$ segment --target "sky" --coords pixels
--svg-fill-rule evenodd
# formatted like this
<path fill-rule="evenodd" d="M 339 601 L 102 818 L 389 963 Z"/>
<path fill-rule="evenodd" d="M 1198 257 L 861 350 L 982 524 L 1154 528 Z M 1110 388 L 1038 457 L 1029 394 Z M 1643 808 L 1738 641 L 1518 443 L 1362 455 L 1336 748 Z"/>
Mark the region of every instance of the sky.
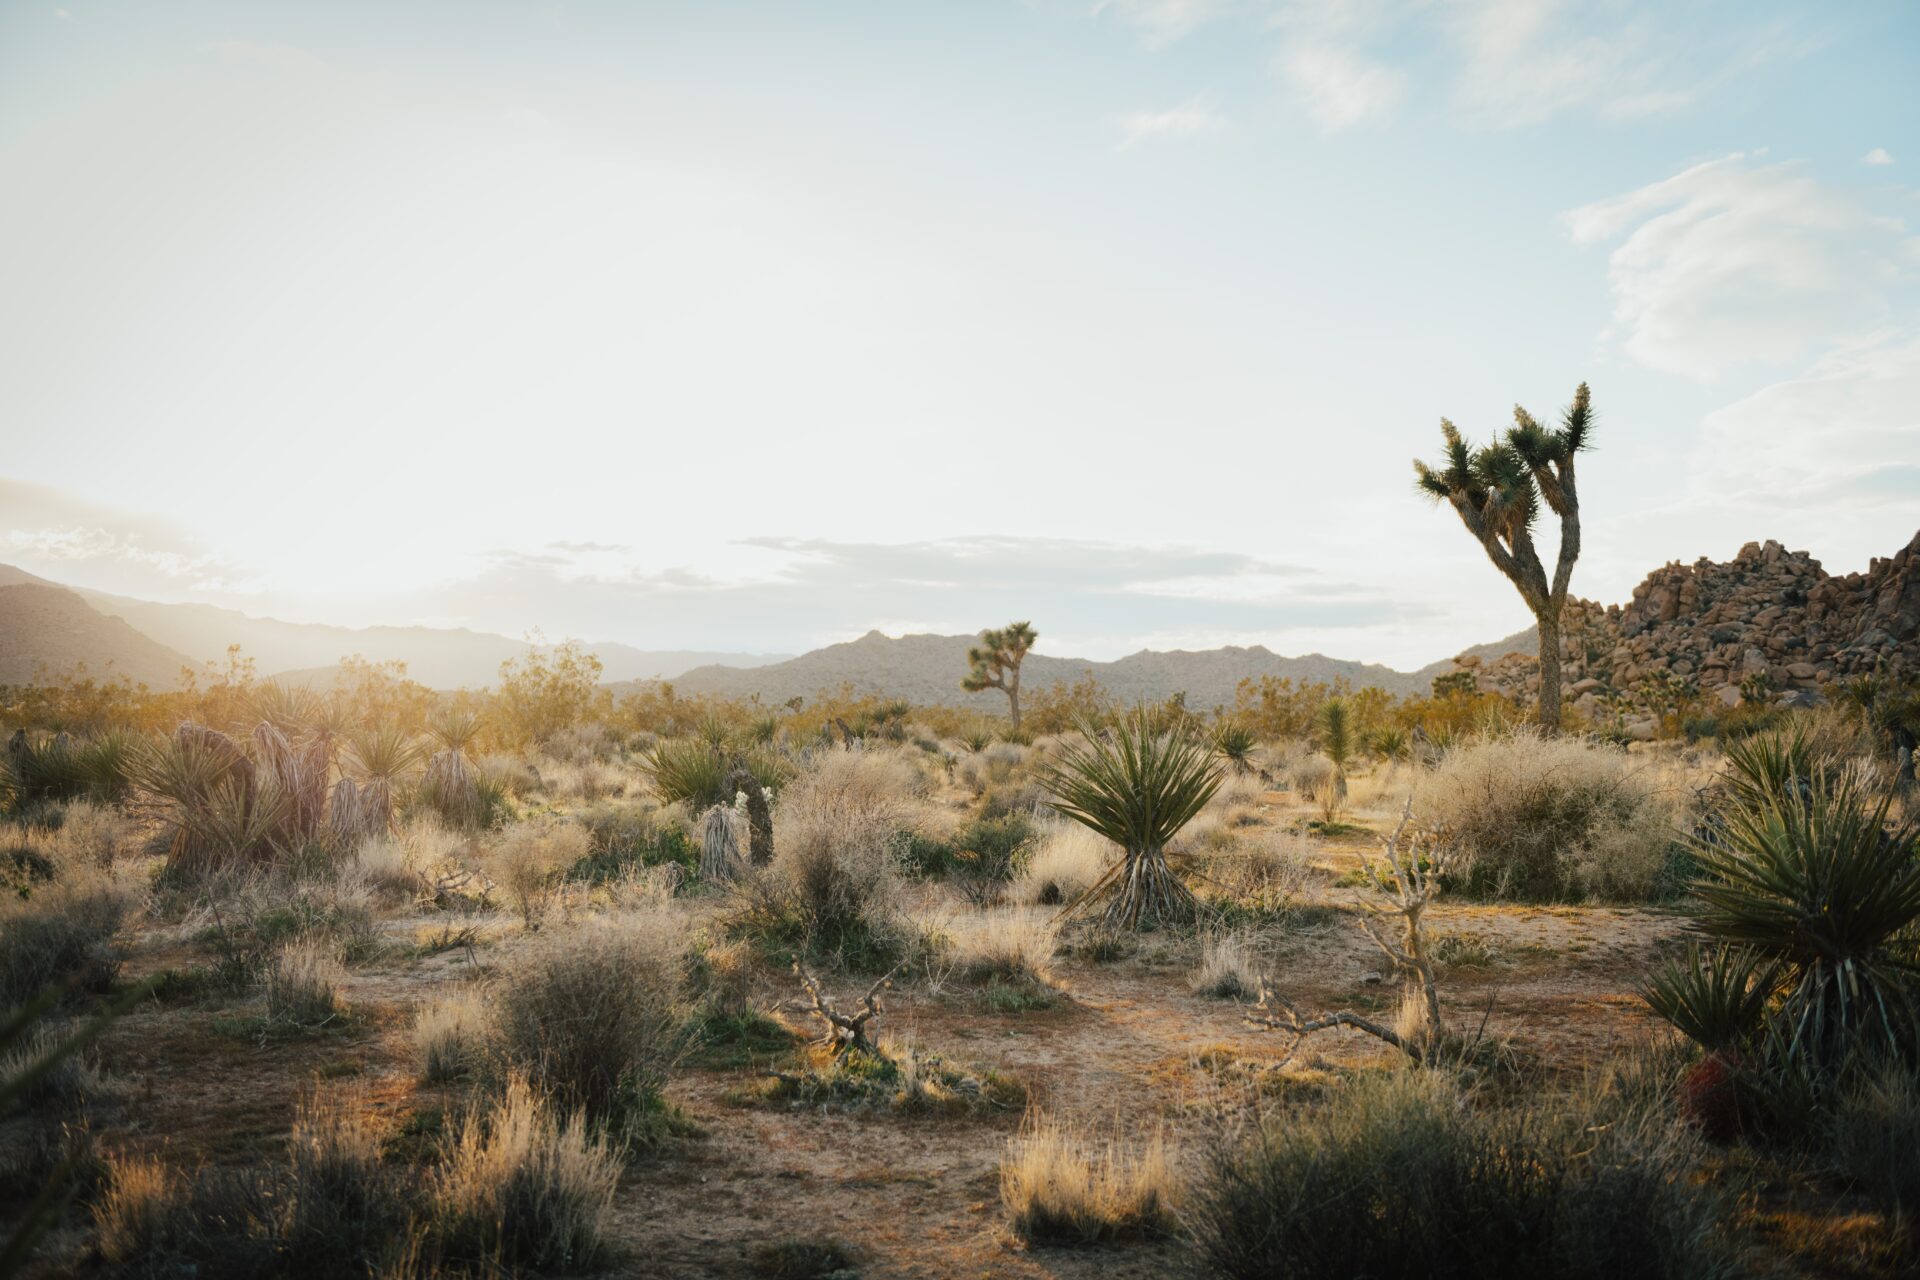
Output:
<path fill-rule="evenodd" d="M 1580 470 L 1585 533 L 1574 593 L 1620 603 L 1650 570 L 1774 537 L 1847 573 L 1906 544 L 1920 517 L 1920 6 L 1628 0 L 1017 0 L 734 3 L 22 3 L 0 0 L 0 560 L 68 584 L 306 621 L 451 625 L 673 648 L 795 652 L 876 629 L 957 633 L 1030 617 L 1046 652 L 1086 657 L 1243 643 L 1414 667 L 1522 628 L 1531 618 L 1451 512 L 1415 495 L 1410 460 L 1436 454 L 1443 414 L 1478 441 L 1506 427 L 1516 402 L 1547 418 L 1590 382 L 1599 426 Z"/>

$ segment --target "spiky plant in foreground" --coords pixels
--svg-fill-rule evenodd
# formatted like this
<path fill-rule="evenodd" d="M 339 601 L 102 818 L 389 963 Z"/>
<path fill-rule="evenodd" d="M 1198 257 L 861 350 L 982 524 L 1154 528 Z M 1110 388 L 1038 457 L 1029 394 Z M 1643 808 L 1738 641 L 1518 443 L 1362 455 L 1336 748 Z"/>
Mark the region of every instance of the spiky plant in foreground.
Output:
<path fill-rule="evenodd" d="M 1438 467 L 1415 460 L 1419 489 L 1434 499 L 1449 502 L 1496 567 L 1514 584 L 1535 616 L 1538 628 L 1540 685 L 1538 719 L 1543 728 L 1557 732 L 1561 721 L 1560 620 L 1574 563 L 1580 553 L 1580 523 L 1574 464 L 1577 453 L 1589 447 L 1592 416 L 1588 386 L 1580 384 L 1558 430 L 1545 428 L 1524 409 L 1515 405 L 1515 424 L 1501 441 L 1473 450 L 1450 420 L 1441 419 L 1446 455 Z M 1533 531 L 1543 502 L 1560 520 L 1558 558 L 1550 581 L 1534 544 Z"/>
<path fill-rule="evenodd" d="M 1040 777 L 1054 798 L 1054 806 L 1064 815 L 1118 844 L 1126 855 L 1068 908 L 1076 911 L 1106 899 L 1104 921 L 1108 926 L 1133 928 L 1191 918 L 1195 907 L 1195 897 L 1169 866 L 1164 847 L 1211 800 L 1223 778 L 1208 743 L 1185 729 L 1156 734 L 1149 710 L 1139 706 L 1103 730 L 1088 720 L 1079 725 L 1087 744 L 1066 743 Z"/>
<path fill-rule="evenodd" d="M 1692 889 L 1700 908 L 1699 928 L 1723 949 L 1658 976 L 1645 994 L 1653 1010 L 1710 1049 L 1759 1050 L 1783 1068 L 1827 1074 L 1882 1055 L 1913 1062 L 1920 1054 L 1920 975 L 1911 938 L 1920 916 L 1920 872 L 1914 824 L 1889 824 L 1890 793 L 1873 798 L 1857 778 L 1818 776 L 1791 780 L 1783 793 L 1743 800 L 1726 817 L 1714 840 L 1694 846 L 1701 872 Z"/>

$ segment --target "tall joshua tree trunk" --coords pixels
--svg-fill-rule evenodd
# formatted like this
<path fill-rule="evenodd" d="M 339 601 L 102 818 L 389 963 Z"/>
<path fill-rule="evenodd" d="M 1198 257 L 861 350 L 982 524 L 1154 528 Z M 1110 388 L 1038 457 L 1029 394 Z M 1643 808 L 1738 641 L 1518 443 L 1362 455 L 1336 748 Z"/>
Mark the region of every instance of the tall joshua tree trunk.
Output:
<path fill-rule="evenodd" d="M 1514 584 L 1536 619 L 1539 641 L 1539 678 L 1538 724 L 1551 733 L 1561 728 L 1561 620 L 1573 568 L 1581 549 L 1579 502 L 1575 476 L 1575 456 L 1587 447 L 1592 418 L 1588 386 L 1581 383 L 1558 431 L 1542 427 L 1523 407 L 1514 407 L 1515 424 L 1501 441 L 1472 451 L 1454 425 L 1444 418 L 1441 424 L 1447 455 L 1437 468 L 1415 461 L 1420 488 L 1432 498 L 1447 500 L 1498 570 Z M 1550 580 L 1533 541 L 1533 528 L 1543 504 L 1560 519 L 1560 535 L 1555 567 Z"/>

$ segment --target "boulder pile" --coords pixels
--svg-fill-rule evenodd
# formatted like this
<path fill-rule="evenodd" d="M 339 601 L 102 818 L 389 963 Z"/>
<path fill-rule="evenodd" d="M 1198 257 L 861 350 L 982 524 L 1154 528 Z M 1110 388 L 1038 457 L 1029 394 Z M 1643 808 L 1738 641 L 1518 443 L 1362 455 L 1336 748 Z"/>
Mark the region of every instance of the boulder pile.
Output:
<path fill-rule="evenodd" d="M 1696 691 L 1729 706 L 1754 697 L 1794 703 L 1818 702 L 1832 683 L 1876 671 L 1920 676 L 1920 538 L 1920 533 L 1893 557 L 1874 559 L 1866 572 L 1831 577 L 1807 552 L 1786 550 L 1779 542 L 1747 543 L 1731 562 L 1670 563 L 1647 576 L 1624 607 L 1570 599 L 1562 616 L 1563 689 L 1577 709 L 1592 715 L 1607 702 L 1657 708 L 1661 697 L 1678 690 Z M 1513 652 L 1489 662 L 1463 654 L 1454 670 L 1473 670 L 1479 689 L 1523 697 L 1538 693 L 1537 656 Z"/>

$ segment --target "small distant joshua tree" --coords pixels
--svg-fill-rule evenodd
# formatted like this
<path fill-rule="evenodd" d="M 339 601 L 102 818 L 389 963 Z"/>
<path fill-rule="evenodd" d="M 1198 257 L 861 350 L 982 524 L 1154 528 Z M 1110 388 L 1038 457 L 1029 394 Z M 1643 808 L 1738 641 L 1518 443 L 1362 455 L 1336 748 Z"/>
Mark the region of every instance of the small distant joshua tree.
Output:
<path fill-rule="evenodd" d="M 993 689 L 1003 690 L 1009 699 L 1012 728 L 1017 731 L 1020 726 L 1019 688 L 1021 663 L 1037 639 L 1037 633 L 1027 621 L 1019 621 L 997 630 L 983 631 L 979 645 L 970 648 L 968 655 L 971 669 L 961 683 L 962 689 L 971 692 Z"/>
<path fill-rule="evenodd" d="M 1450 420 L 1441 419 L 1447 455 L 1438 467 L 1415 460 L 1420 489 L 1434 499 L 1450 501 L 1468 531 L 1479 541 L 1496 567 L 1515 585 L 1537 620 L 1540 685 L 1537 720 L 1544 729 L 1557 732 L 1561 723 L 1560 620 L 1574 563 L 1580 553 L 1580 523 L 1574 464 L 1576 454 L 1588 447 L 1592 419 L 1589 388 L 1582 382 L 1556 431 L 1542 426 L 1523 407 L 1514 406 L 1515 424 L 1503 439 L 1474 451 Z M 1556 568 L 1550 582 L 1533 541 L 1533 528 L 1543 501 L 1561 521 Z"/>

